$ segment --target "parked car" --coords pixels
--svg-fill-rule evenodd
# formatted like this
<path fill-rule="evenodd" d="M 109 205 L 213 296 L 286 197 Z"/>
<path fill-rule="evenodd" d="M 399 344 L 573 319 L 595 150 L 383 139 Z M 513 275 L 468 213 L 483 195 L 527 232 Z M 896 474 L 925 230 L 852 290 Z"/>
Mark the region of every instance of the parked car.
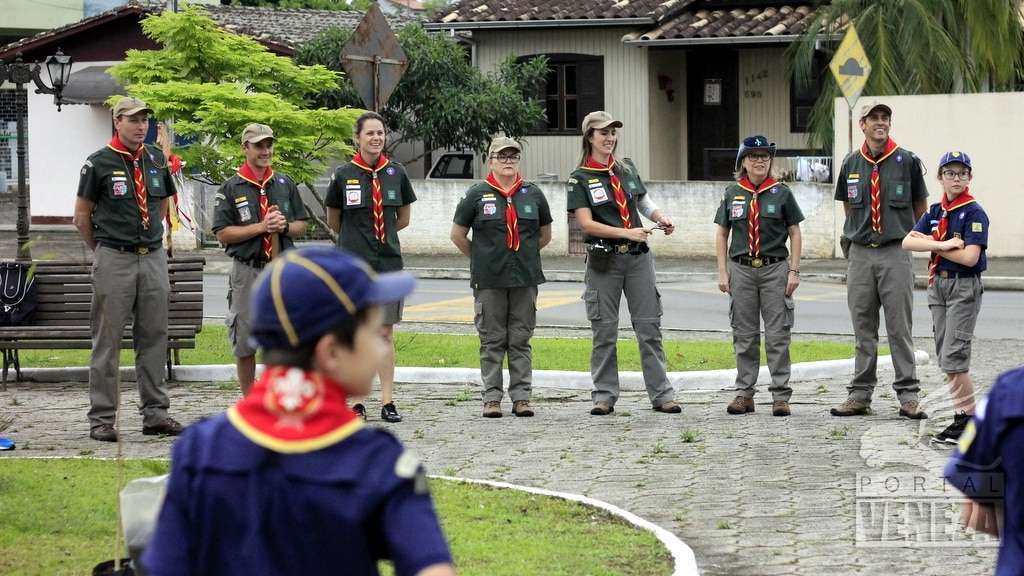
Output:
<path fill-rule="evenodd" d="M 439 154 L 433 165 L 427 174 L 427 179 L 475 179 L 475 156 L 473 152 L 469 151 L 459 151 L 457 152 L 444 152 Z"/>

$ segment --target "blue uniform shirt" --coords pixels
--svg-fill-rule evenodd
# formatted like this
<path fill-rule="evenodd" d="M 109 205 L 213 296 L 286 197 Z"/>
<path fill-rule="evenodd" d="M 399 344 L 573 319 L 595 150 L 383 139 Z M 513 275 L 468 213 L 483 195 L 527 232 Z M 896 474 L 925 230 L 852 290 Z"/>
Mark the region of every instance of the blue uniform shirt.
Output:
<path fill-rule="evenodd" d="M 948 217 L 946 239 L 953 238 L 955 234 L 959 234 L 965 245 L 980 245 L 981 253 L 975 266 L 970 268 L 941 257 L 937 268 L 939 272 L 944 271 L 962 273 L 974 273 L 979 274 L 987 269 L 986 252 L 989 228 L 989 219 L 983 208 L 976 202 L 971 202 L 951 212 Z M 936 203 L 931 205 L 914 227 L 915 231 L 930 235 L 938 225 L 942 212 L 941 203 Z"/>
<path fill-rule="evenodd" d="M 1024 447 L 1024 366 L 1004 373 L 999 377 L 986 398 L 979 403 L 976 416 L 967 426 L 954 453 L 944 470 L 947 481 L 971 499 L 982 504 L 993 504 L 992 498 L 1001 498 L 1004 511 L 1000 550 L 995 575 L 999 576 L 1024 575 Z"/>
<path fill-rule="evenodd" d="M 377 575 L 377 559 L 393 559 L 397 576 L 412 575 L 433 564 L 451 562 L 451 556 L 435 514 L 418 461 L 389 433 L 361 427 L 343 440 L 309 453 L 283 454 L 250 442 L 223 414 L 189 427 L 173 447 L 172 470 L 156 530 L 142 560 L 149 576 L 219 575 L 262 576 L 289 574 L 318 575 Z"/>

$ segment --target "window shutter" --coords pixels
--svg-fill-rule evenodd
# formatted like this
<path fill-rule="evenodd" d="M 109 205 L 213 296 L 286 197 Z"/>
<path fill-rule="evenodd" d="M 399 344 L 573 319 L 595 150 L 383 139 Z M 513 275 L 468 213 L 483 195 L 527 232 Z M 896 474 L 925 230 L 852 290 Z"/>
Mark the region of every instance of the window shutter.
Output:
<path fill-rule="evenodd" d="M 604 78 L 603 57 L 581 57 L 577 62 L 577 85 L 579 104 L 579 115 L 580 121 L 587 114 L 591 112 L 604 109 Z"/>

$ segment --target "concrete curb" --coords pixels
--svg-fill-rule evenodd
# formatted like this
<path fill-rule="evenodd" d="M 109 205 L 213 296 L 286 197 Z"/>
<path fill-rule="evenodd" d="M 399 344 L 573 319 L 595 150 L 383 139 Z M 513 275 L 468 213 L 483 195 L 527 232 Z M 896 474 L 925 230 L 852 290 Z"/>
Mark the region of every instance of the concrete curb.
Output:
<path fill-rule="evenodd" d="M 408 384 L 454 384 L 482 386 L 479 368 L 453 368 L 397 367 L 395 375 L 396 382 Z M 736 369 L 704 371 L 670 372 L 667 376 L 677 391 L 703 391 L 732 389 L 736 376 Z M 794 383 L 805 382 L 853 374 L 854 359 L 844 359 L 792 364 L 791 378 Z M 592 380 L 589 372 L 577 371 L 533 370 L 533 388 L 551 389 L 592 390 Z M 184 365 L 173 367 L 174 380 L 180 382 L 230 382 L 236 379 L 235 365 Z M 67 368 L 26 368 L 21 371 L 25 381 L 42 382 L 86 382 L 88 378 L 88 367 L 71 367 Z M 639 391 L 645 390 L 642 371 L 620 372 L 620 386 L 622 390 Z M 125 367 L 120 369 L 122 381 L 135 381 L 135 367 Z M 767 367 L 762 366 L 758 378 L 758 384 L 769 384 L 770 376 Z M 921 365 L 929 362 L 929 354 L 919 350 L 915 352 L 915 363 Z M 891 356 L 879 356 L 879 367 L 888 368 L 892 366 Z M 509 381 L 508 371 L 504 371 L 504 380 Z"/>
<path fill-rule="evenodd" d="M 601 509 L 637 527 L 653 533 L 669 551 L 673 558 L 673 576 L 698 576 L 699 572 L 693 551 L 686 543 L 667 530 L 651 522 L 628 511 L 606 502 L 582 495 L 536 488 L 497 481 L 431 475 L 430 477 L 447 481 L 490 486 L 496 488 L 517 490 L 528 493 L 557 498 L 580 503 L 591 507 Z"/>

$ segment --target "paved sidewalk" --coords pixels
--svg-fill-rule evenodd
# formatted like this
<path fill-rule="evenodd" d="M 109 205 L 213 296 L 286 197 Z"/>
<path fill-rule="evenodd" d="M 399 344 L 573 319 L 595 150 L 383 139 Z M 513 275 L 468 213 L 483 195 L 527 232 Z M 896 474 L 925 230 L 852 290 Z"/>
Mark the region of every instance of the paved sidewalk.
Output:
<path fill-rule="evenodd" d="M 946 518 L 950 492 L 936 488 L 949 450 L 932 450 L 920 439 L 948 421 L 950 412 L 940 373 L 933 364 L 918 368 L 927 395 L 923 402 L 935 418 L 921 423 L 898 419 L 891 389 L 877 390 L 874 416 L 850 419 L 831 418 L 826 411 L 844 397 L 845 378 L 797 385 L 792 418 L 772 418 L 765 390 L 759 394 L 756 414 L 737 417 L 725 414 L 729 392 L 686 392 L 682 417 L 652 412 L 643 392 L 624 393 L 612 417 L 590 417 L 588 392 L 547 390 L 537 396 L 537 418 L 488 420 L 479 417 L 479 391 L 459 385 L 400 385 L 396 396 L 407 421 L 387 427 L 420 453 L 432 473 L 491 479 L 588 495 L 620 506 L 671 530 L 693 548 L 703 575 L 838 574 L 983 574 L 992 572 L 996 550 L 992 547 L 937 547 L 923 543 L 893 547 L 857 547 L 855 543 L 858 508 L 864 522 L 875 530 L 881 527 L 882 501 L 857 501 L 858 472 L 876 483 L 900 473 L 926 478 L 929 489 L 895 502 L 885 515 L 889 539 L 947 540 L 963 534 Z M 13 457 L 114 456 L 115 447 L 87 439 L 87 390 L 83 384 L 14 385 L 0 396 L 0 417 L 14 418 L 7 434 L 18 442 L 18 451 L 0 454 L 0 460 Z M 186 423 L 226 408 L 238 397 L 234 384 L 203 384 L 172 388 L 172 413 Z M 136 391 L 124 386 L 124 452 L 129 457 L 167 457 L 171 440 L 141 436 L 141 419 L 135 411 Z M 1019 356 L 1019 341 L 976 341 L 973 373 L 983 390 Z M 933 343 L 921 339 L 916 347 L 929 349 Z M 370 414 L 375 416 L 378 402 L 369 402 Z M 882 382 L 891 382 L 891 372 L 881 373 Z M 496 547 L 495 554 L 513 554 Z"/>

